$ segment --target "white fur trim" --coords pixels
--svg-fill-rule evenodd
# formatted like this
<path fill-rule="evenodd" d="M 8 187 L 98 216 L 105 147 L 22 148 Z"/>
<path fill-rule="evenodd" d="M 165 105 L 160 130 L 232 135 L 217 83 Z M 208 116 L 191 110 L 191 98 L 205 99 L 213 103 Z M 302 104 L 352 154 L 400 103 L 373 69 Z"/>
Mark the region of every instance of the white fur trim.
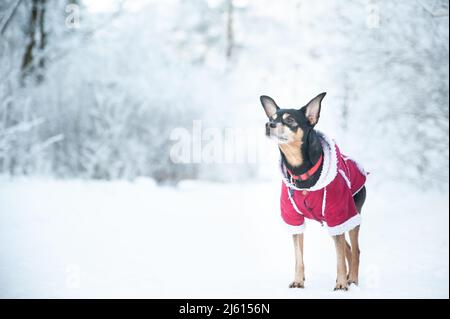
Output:
<path fill-rule="evenodd" d="M 317 131 L 321 142 L 324 153 L 324 159 L 323 168 L 319 179 L 317 183 L 310 190 L 312 191 L 321 189 L 325 187 L 331 183 L 336 177 L 337 173 L 338 161 L 335 142 L 330 138 L 324 134 L 319 131 Z"/>
<path fill-rule="evenodd" d="M 357 214 L 345 222 L 339 225 L 332 227 L 328 227 L 329 234 L 332 236 L 340 235 L 346 232 L 351 230 L 357 226 L 361 224 L 361 215 Z"/>
<path fill-rule="evenodd" d="M 363 184 L 357 191 L 352 194 L 352 196 L 354 196 L 360 192 L 365 186 L 365 184 Z"/>
<path fill-rule="evenodd" d="M 323 195 L 322 210 L 322 216 L 325 216 L 326 202 L 327 193 L 327 189 L 325 186 Z"/>
<path fill-rule="evenodd" d="M 316 131 L 319 137 L 322 147 L 324 155 L 322 169 L 319 179 L 315 185 L 309 188 L 303 189 L 298 187 L 291 181 L 287 177 L 287 169 L 284 164 L 280 158 L 280 167 L 282 175 L 282 179 L 286 186 L 291 189 L 298 190 L 305 190 L 314 191 L 319 190 L 325 187 L 332 182 L 335 178 L 337 174 L 337 168 L 338 162 L 336 150 L 336 145 L 334 141 L 330 138 L 324 134 L 319 131 Z"/>
<path fill-rule="evenodd" d="M 299 209 L 296 204 L 294 199 L 293 199 L 290 191 L 288 188 L 288 197 L 294 209 L 299 215 L 304 216 L 302 212 Z"/>
<path fill-rule="evenodd" d="M 340 169 L 339 172 L 344 179 L 349 189 L 351 189 L 351 183 L 349 179 L 343 170 Z"/>
<path fill-rule="evenodd" d="M 305 221 L 302 225 L 296 226 L 290 225 L 285 223 L 285 226 L 288 232 L 293 235 L 297 234 L 301 234 L 304 233 L 305 229 Z"/>

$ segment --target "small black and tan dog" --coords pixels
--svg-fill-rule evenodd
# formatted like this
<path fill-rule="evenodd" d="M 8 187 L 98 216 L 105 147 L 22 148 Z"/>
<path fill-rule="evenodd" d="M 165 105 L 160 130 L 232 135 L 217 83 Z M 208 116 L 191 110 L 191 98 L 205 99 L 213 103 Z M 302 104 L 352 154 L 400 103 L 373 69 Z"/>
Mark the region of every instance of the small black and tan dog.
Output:
<path fill-rule="evenodd" d="M 275 140 L 280 150 L 282 167 L 284 167 L 288 180 L 292 181 L 292 187 L 287 187 L 290 201 L 287 205 L 293 205 L 298 214 L 303 215 L 303 209 L 295 206 L 295 191 L 304 195 L 317 189 L 321 175 L 325 169 L 324 165 L 330 165 L 330 159 L 324 160 L 325 155 L 324 149 L 325 145 L 321 133 L 315 130 L 315 126 L 318 122 L 320 115 L 322 101 L 327 93 L 321 93 L 304 106 L 298 109 L 281 109 L 270 96 L 261 96 L 260 99 L 266 114 L 269 120 L 266 124 L 266 136 Z M 335 290 L 347 290 L 351 284 L 358 284 L 360 253 L 358 239 L 360 227 L 358 222 L 354 222 L 355 218 L 360 216 L 353 216 L 350 220 L 336 227 L 331 227 L 337 255 L 337 277 Z M 303 231 L 293 234 L 295 250 L 295 280 L 290 284 L 290 288 L 304 288 L 305 274 L 303 258 Z M 363 182 L 357 190 L 352 190 L 350 185 L 351 179 L 346 177 L 344 172 L 337 166 L 335 176 L 343 176 L 348 185 L 350 204 L 346 204 L 342 207 L 349 207 L 355 211 L 355 215 L 359 215 L 366 198 L 366 189 Z M 325 187 L 325 194 L 320 197 L 320 205 L 326 208 L 325 199 L 328 193 L 329 200 L 340 201 L 345 201 L 345 195 L 341 189 L 336 189 L 335 182 L 328 182 Z M 324 216 L 319 216 L 316 220 L 330 224 Z M 343 156 L 343 165 L 353 164 L 357 162 L 346 163 L 347 157 Z M 325 208 L 320 208 L 321 215 L 332 214 L 325 211 Z M 338 203 L 333 203 L 332 209 L 342 206 Z M 345 238 L 345 232 L 348 232 L 350 243 Z M 306 214 L 300 218 L 306 217 L 311 218 Z M 347 175 L 351 175 L 352 171 L 348 171 Z M 308 200 L 302 198 L 301 202 Z M 305 210 L 310 208 L 303 206 Z M 329 154 L 334 154 L 334 150 Z"/>

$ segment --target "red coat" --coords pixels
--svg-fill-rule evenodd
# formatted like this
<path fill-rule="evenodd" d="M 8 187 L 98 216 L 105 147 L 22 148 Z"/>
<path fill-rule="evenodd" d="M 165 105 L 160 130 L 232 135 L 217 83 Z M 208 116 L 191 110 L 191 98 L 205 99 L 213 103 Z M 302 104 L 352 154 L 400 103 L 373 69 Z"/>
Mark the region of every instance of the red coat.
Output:
<path fill-rule="evenodd" d="M 289 173 L 282 162 L 281 167 L 283 175 L 283 180 L 281 192 L 281 215 L 286 224 L 289 225 L 293 233 L 302 233 L 304 230 L 304 218 L 313 219 L 326 224 L 331 235 L 338 235 L 352 229 L 361 223 L 361 218 L 357 211 L 353 197 L 365 185 L 367 173 L 353 160 L 340 153 L 338 146 L 329 138 L 319 132 L 320 137 L 324 151 L 324 159 L 322 171 L 318 181 L 315 186 L 309 189 L 299 189 L 291 182 Z"/>

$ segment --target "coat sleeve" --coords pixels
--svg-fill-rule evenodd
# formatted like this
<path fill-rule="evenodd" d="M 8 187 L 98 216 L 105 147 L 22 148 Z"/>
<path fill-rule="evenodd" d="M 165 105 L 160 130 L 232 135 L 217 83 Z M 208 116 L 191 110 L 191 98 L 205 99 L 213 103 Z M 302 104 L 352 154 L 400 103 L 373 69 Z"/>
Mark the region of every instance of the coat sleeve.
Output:
<path fill-rule="evenodd" d="M 289 198 L 288 191 L 289 191 L 285 184 L 282 181 L 281 197 L 280 204 L 281 212 L 281 216 L 284 221 L 289 232 L 293 234 L 300 234 L 304 232 L 305 225 L 304 221 L 304 217 L 297 212 L 294 208 Z"/>

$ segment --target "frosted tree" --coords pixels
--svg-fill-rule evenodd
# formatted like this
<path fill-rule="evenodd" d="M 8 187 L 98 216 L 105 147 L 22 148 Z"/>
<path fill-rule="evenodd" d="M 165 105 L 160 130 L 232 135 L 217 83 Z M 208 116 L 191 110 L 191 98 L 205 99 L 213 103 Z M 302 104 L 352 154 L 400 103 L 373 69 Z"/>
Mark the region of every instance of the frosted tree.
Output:
<path fill-rule="evenodd" d="M 327 8 L 322 7 L 320 13 L 329 23 L 311 21 L 309 32 L 314 32 L 317 38 L 316 43 L 322 56 L 322 62 L 329 65 L 327 74 L 333 76 L 340 110 L 338 118 L 343 136 L 348 136 L 353 141 L 360 136 L 360 141 L 351 144 L 360 145 L 359 153 L 364 154 L 368 160 L 381 156 L 389 161 L 389 165 L 373 163 L 374 169 L 385 172 L 389 176 L 438 185 L 448 179 L 448 7 L 447 1 L 395 1 L 374 0 L 368 1 L 329 2 L 334 6 Z"/>

